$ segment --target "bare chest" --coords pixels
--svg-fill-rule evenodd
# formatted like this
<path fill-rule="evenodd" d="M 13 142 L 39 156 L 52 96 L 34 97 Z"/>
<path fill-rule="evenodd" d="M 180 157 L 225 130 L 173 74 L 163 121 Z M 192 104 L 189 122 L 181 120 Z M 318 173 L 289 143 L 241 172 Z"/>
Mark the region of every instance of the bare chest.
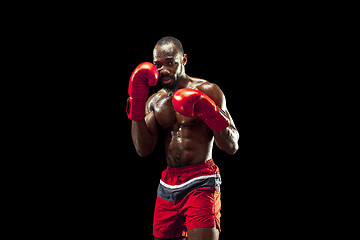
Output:
<path fill-rule="evenodd" d="M 175 110 L 172 104 L 172 96 L 168 96 L 158 99 L 158 100 L 155 105 L 154 108 L 155 117 L 159 125 L 164 129 L 168 129 L 172 127 L 173 125 L 178 123 L 182 126 L 190 126 L 199 124 L 200 120 L 196 118 L 190 118 L 183 116 L 175 111 Z"/>

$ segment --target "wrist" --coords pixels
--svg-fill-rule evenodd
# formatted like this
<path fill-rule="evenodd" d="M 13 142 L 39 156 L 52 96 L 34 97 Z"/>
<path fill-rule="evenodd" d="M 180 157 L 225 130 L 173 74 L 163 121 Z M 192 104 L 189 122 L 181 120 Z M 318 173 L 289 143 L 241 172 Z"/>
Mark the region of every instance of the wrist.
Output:
<path fill-rule="evenodd" d="M 211 130 L 218 131 L 220 131 L 219 132 L 224 130 L 230 125 L 230 121 L 228 116 L 227 115 L 222 109 L 217 106 L 216 107 L 216 113 L 212 116 L 208 118 L 203 120 L 208 126 Z"/>
<path fill-rule="evenodd" d="M 145 110 L 146 100 L 141 101 L 137 100 L 132 99 L 134 98 L 129 97 L 127 101 L 127 106 L 126 111 L 127 109 L 127 115 L 130 120 L 138 121 L 139 120 L 143 120 L 145 116 Z"/>

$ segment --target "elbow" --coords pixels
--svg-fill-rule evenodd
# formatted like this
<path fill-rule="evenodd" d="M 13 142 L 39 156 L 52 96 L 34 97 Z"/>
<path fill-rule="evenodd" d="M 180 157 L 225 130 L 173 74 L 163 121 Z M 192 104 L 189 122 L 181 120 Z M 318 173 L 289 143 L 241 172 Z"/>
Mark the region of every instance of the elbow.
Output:
<path fill-rule="evenodd" d="M 232 139 L 229 143 L 228 147 L 226 148 L 225 152 L 230 155 L 234 155 L 239 149 L 239 142 L 238 144 L 240 136 L 238 132 L 236 130 L 233 134 L 233 138 Z"/>
<path fill-rule="evenodd" d="M 139 156 L 143 158 L 148 156 L 151 154 L 149 153 L 137 152 Z"/>
<path fill-rule="evenodd" d="M 227 150 L 226 152 L 228 153 L 226 154 L 233 155 L 239 150 L 239 143 L 238 145 L 239 138 L 239 134 L 236 139 L 235 139 Z"/>
<path fill-rule="evenodd" d="M 230 150 L 229 155 L 234 155 L 239 149 L 239 140 L 240 136 L 238 132 L 237 133 L 234 143 L 232 145 L 231 152 Z"/>
<path fill-rule="evenodd" d="M 226 151 L 228 153 L 226 154 L 233 155 L 237 152 L 239 148 L 238 144 L 234 144 L 234 146 Z"/>
<path fill-rule="evenodd" d="M 220 149 L 230 155 L 233 155 L 238 151 L 239 147 L 237 142 L 234 143 L 230 145 L 221 147 L 218 145 Z"/>
<path fill-rule="evenodd" d="M 139 150 L 137 149 L 136 151 L 140 157 L 144 157 L 142 158 L 149 156 L 152 152 L 151 151 L 147 151 Z"/>
<path fill-rule="evenodd" d="M 146 157 L 150 155 L 153 151 L 153 148 L 143 147 L 137 147 L 135 148 L 137 153 L 140 157 Z"/>
<path fill-rule="evenodd" d="M 228 142 L 225 144 L 222 142 L 218 142 L 216 138 L 215 141 L 218 147 L 223 151 L 230 155 L 233 155 L 238 151 L 239 147 L 238 142 L 238 138 L 236 141 L 232 141 Z"/>

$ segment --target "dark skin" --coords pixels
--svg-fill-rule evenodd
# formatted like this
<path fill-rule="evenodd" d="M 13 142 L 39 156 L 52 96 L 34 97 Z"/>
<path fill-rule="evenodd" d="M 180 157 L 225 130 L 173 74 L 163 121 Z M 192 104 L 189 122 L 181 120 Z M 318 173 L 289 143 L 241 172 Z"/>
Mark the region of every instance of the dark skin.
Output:
<path fill-rule="evenodd" d="M 187 55 L 178 50 L 172 42 L 161 46 L 155 46 L 153 53 L 153 60 L 159 71 L 160 75 L 159 82 L 165 87 L 154 94 L 147 100 L 146 107 L 146 115 L 144 120 L 136 121 L 132 121 L 132 139 L 137 152 L 140 156 L 145 157 L 152 153 L 158 141 L 159 133 L 161 128 L 164 134 L 166 155 L 167 164 L 172 167 L 179 167 L 202 163 L 212 158 L 212 150 L 214 141 L 219 148 L 229 154 L 234 154 L 238 149 L 239 134 L 229 113 L 226 106 L 226 102 L 224 94 L 218 86 L 205 80 L 188 76 L 185 72 L 185 66 L 187 62 Z M 230 126 L 222 131 L 213 131 L 201 120 L 195 117 L 189 118 L 183 116 L 175 111 L 172 105 L 172 97 L 174 92 L 181 88 L 189 88 L 196 89 L 204 93 L 212 99 L 230 118 Z M 189 240 L 207 240 L 218 239 L 219 231 L 215 228 L 201 228 L 193 229 L 188 231 Z M 178 239 L 187 239 L 185 238 L 175 238 Z"/>

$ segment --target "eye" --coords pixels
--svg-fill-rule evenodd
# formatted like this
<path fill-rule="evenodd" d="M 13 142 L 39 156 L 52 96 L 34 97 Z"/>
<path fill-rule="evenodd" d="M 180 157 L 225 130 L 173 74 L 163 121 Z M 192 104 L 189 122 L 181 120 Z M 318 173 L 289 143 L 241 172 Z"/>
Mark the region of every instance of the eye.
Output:
<path fill-rule="evenodd" d="M 157 67 L 156 68 L 160 69 L 162 66 L 161 64 L 153 64 Z"/>
<path fill-rule="evenodd" d="M 167 63 L 171 66 L 172 66 L 176 63 L 174 61 L 172 62 Z"/>

